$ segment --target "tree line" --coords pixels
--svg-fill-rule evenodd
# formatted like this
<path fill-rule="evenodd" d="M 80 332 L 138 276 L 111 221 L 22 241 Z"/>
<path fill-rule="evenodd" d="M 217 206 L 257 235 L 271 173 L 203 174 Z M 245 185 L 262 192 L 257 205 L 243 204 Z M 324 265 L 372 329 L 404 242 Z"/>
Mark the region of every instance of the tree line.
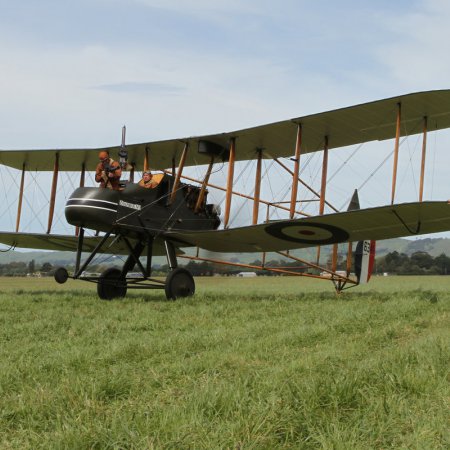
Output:
<path fill-rule="evenodd" d="M 426 252 L 416 252 L 409 256 L 405 254 L 394 251 L 382 257 L 376 258 L 376 265 L 375 269 L 376 273 L 383 273 L 405 275 L 445 275 L 450 274 L 450 258 L 443 253 L 436 257 L 433 257 Z"/>
<path fill-rule="evenodd" d="M 374 272 L 378 274 L 385 273 L 403 275 L 445 275 L 450 274 L 450 258 L 444 254 L 434 257 L 426 252 L 415 252 L 411 256 L 395 251 L 384 256 L 376 258 Z M 230 266 L 203 261 L 203 262 L 190 261 L 183 266 L 195 276 L 211 276 L 215 274 L 226 275 L 235 275 L 240 272 L 249 271 L 267 275 L 275 275 L 277 273 L 238 266 Z M 0 276 L 22 276 L 31 275 L 52 276 L 55 268 L 51 263 L 45 262 L 39 265 L 33 260 L 29 262 L 13 262 L 0 264 Z M 305 272 L 308 268 L 295 261 L 270 260 L 266 263 L 266 267 L 283 268 L 290 271 Z M 169 270 L 167 264 L 153 268 L 153 276 L 165 276 Z M 100 273 L 108 267 L 100 265 L 91 267 L 88 271 Z M 338 269 L 345 269 L 345 260 L 341 257 L 338 262 Z M 255 260 L 248 265 L 252 266 L 261 266 L 261 260 Z M 329 259 L 326 265 L 330 267 L 331 263 Z M 74 267 L 67 267 L 70 271 Z"/>

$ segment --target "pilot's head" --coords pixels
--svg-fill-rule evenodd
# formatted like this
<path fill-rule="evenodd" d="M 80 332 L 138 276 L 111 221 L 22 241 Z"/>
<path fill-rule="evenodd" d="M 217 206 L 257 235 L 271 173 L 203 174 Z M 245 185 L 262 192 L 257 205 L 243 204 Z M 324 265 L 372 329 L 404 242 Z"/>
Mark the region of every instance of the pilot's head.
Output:
<path fill-rule="evenodd" d="M 109 152 L 107 151 L 100 151 L 98 157 L 99 155 L 99 160 L 104 163 L 108 161 L 109 159 Z"/>
<path fill-rule="evenodd" d="M 144 182 L 147 182 L 151 180 L 152 176 L 151 172 L 149 171 L 145 171 L 143 174 L 143 178 Z"/>

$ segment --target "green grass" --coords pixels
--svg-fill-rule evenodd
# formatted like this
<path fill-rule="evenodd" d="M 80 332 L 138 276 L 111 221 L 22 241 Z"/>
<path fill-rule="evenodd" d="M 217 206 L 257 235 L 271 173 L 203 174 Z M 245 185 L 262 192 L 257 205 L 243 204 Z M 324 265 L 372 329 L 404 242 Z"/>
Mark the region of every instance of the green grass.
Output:
<path fill-rule="evenodd" d="M 329 283 L 282 277 L 254 279 L 219 278 L 197 279 L 197 296 L 168 303 L 161 292 L 131 292 L 125 300 L 106 302 L 96 299 L 95 286 L 72 281 L 60 287 L 50 280 L 22 279 L 0 279 L 0 448 L 163 448 L 184 449 L 237 448 L 241 449 L 310 448 L 344 449 L 357 448 L 450 448 L 450 372 L 450 277 L 378 277 L 369 284 L 336 296 Z"/>

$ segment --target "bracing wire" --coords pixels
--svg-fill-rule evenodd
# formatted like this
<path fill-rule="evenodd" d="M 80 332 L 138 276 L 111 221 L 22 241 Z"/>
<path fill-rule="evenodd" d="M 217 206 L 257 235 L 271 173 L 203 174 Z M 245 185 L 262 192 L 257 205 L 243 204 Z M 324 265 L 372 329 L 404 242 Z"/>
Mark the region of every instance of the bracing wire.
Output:
<path fill-rule="evenodd" d="M 241 199 L 240 205 L 238 209 L 234 212 L 232 220 L 230 220 L 229 225 L 230 226 L 234 223 L 235 219 L 239 216 L 244 208 L 247 204 L 248 203 L 248 199 Z M 243 184 L 243 188 L 245 192 L 246 191 L 246 187 L 245 178 L 243 178 L 242 180 Z M 251 196 L 255 195 L 254 194 L 255 188 L 253 187 L 249 194 Z"/>
<path fill-rule="evenodd" d="M 418 147 L 417 146 L 418 141 L 416 141 L 416 143 L 412 152 L 411 154 L 411 147 L 409 144 L 409 140 L 406 141 L 409 156 L 408 163 L 411 169 L 412 179 L 416 196 L 417 197 L 418 192 L 417 183 L 412 162 L 413 157 L 415 154 Z M 405 181 L 407 174 L 405 170 L 401 179 L 399 183 L 399 187 L 401 187 Z"/>
<path fill-rule="evenodd" d="M 391 157 L 394 153 L 396 149 L 392 149 L 376 168 L 371 172 L 368 176 L 356 190 L 361 191 L 373 177 L 384 165 Z M 402 138 L 399 143 L 399 147 L 408 139 L 408 135 L 407 135 Z M 348 204 L 349 200 L 350 200 L 351 196 L 347 198 L 343 204 L 340 209 L 344 208 L 345 205 Z M 417 126 L 413 129 L 414 131 L 417 127 Z"/>
<path fill-rule="evenodd" d="M 347 159 L 344 160 L 344 161 L 337 169 L 327 180 L 327 184 L 333 180 L 333 179 L 344 167 L 363 146 L 364 143 L 360 143 L 356 148 L 350 155 Z"/>
<path fill-rule="evenodd" d="M 13 219 L 11 211 L 12 206 L 17 202 L 11 200 L 8 204 L 8 195 L 14 185 L 14 183 L 9 183 L 8 187 L 6 187 L 4 177 L 0 176 L 2 183 L 3 191 L 5 200 L 6 208 L 3 208 L 2 213 L 0 216 L 2 219 L 7 213 L 10 224 L 10 226 L 13 227 Z M 14 177 L 13 177 L 8 173 L 9 177 L 13 179 L 14 182 Z"/>
<path fill-rule="evenodd" d="M 235 179 L 239 179 L 242 177 L 243 173 L 247 171 L 249 165 L 252 161 L 253 160 L 248 160 L 246 164 L 244 165 L 242 169 L 238 175 L 233 178 Z M 222 198 L 219 203 L 219 205 L 222 205 L 226 198 L 226 192 L 222 197 Z"/>

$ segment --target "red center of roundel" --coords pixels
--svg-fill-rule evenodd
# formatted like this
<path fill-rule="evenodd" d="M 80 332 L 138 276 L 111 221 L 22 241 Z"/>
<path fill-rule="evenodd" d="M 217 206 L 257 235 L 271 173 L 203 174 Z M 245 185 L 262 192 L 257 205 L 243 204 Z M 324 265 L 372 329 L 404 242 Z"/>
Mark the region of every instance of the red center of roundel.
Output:
<path fill-rule="evenodd" d="M 315 235 L 315 232 L 310 230 L 302 230 L 297 233 L 299 234 L 309 236 Z"/>

